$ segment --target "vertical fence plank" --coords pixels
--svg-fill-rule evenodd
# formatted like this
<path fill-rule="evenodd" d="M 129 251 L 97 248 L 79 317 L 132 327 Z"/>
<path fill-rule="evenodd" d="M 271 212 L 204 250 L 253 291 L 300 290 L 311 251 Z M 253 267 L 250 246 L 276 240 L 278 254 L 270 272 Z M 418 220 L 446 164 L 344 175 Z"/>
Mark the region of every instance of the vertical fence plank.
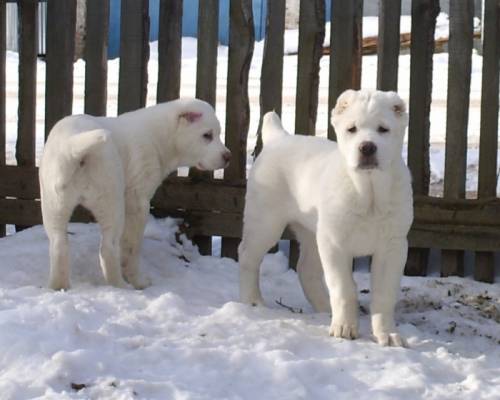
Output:
<path fill-rule="evenodd" d="M 300 0 L 299 31 L 298 57 L 297 64 L 297 74 L 295 134 L 315 135 L 315 131 L 318 103 L 319 74 L 320 62 L 325 34 L 325 2 L 322 0 Z M 295 268 L 298 261 L 299 250 L 297 242 L 291 240 L 290 247 L 289 264 L 291 268 Z"/>
<path fill-rule="evenodd" d="M 6 3 L 2 0 L 0 3 L 0 166 L 5 165 L 6 161 L 6 106 L 5 102 L 6 90 Z M 0 224 L 0 238 L 6 236 L 6 228 L 5 224 Z"/>
<path fill-rule="evenodd" d="M 252 0 L 230 0 L 230 25 L 227 82 L 226 110 L 232 111 L 226 113 L 226 145 L 232 152 L 232 162 L 224 172 L 224 180 L 232 182 L 241 183 L 246 181 L 246 145 L 249 126 L 249 113 L 248 80 L 251 61 L 253 55 L 254 41 L 254 30 L 252 6 Z M 231 238 L 222 238 L 222 256 L 236 259 L 239 240 Z"/>
<path fill-rule="evenodd" d="M 219 0 L 207 0 L 199 2 L 198 15 L 198 38 L 204 38 L 197 41 L 197 66 L 196 89 L 196 97 L 209 103 L 215 108 L 216 104 L 217 68 L 218 36 L 219 4 Z M 194 236 L 193 241 L 198 247 L 201 254 L 209 256 L 212 252 L 212 238 L 209 236 Z M 214 175 L 210 172 L 202 172 L 192 168 L 189 174 L 192 179 L 209 179 Z"/>
<path fill-rule="evenodd" d="M 412 21 L 411 36 L 418 39 L 411 42 L 410 91 L 409 110 L 408 147 L 408 165 L 412 174 L 413 193 L 417 195 L 427 195 L 429 191 L 430 172 L 429 157 L 430 105 L 431 105 L 434 43 L 434 35 L 437 16 L 440 10 L 439 0 L 429 0 L 417 1 L 413 0 L 412 5 Z M 406 275 L 426 275 L 429 253 L 429 249 L 422 249 L 410 248 L 405 271 Z"/>
<path fill-rule="evenodd" d="M 480 136 L 478 183 L 478 198 L 496 197 L 497 169 L 499 93 L 499 71 L 500 49 L 500 0 L 486 0 L 484 4 L 483 35 L 483 57 Z M 488 252 L 476 252 L 474 278 L 481 281 L 494 282 L 494 253 Z"/>
<path fill-rule="evenodd" d="M 466 165 L 467 139 L 467 130 L 471 74 L 473 33 L 474 0 L 450 1 L 450 27 L 448 77 L 446 144 L 445 161 L 444 196 L 448 198 L 465 198 Z M 442 251 L 442 268 L 441 272 L 442 276 L 457 275 L 463 275 L 464 271 L 463 251 Z"/>
<path fill-rule="evenodd" d="M 180 90 L 181 66 L 182 36 L 182 24 L 183 0 L 161 0 L 160 5 L 159 35 L 158 44 L 158 75 L 157 98 L 157 103 L 168 101 L 179 98 Z"/>
<path fill-rule="evenodd" d="M 257 141 L 254 153 L 255 157 L 259 154 L 262 148 L 262 141 L 261 132 L 263 115 L 268 112 L 275 110 L 281 117 L 282 101 L 283 71 L 284 37 L 285 22 L 286 0 L 267 0 L 267 8 L 266 31 L 261 73 L 260 96 L 260 118 L 257 136 Z"/>
<path fill-rule="evenodd" d="M 106 115 L 107 95 L 107 62 L 108 40 L 109 18 L 109 0 L 87 0 L 86 19 L 85 56 L 86 63 L 85 70 L 85 102 L 84 107 L 85 113 L 98 116 Z"/>
<path fill-rule="evenodd" d="M 297 64 L 297 79 L 295 133 L 301 134 L 314 135 L 316 122 L 318 102 L 319 72 L 320 59 L 322 55 L 322 50 L 325 33 L 325 5 L 324 0 L 300 0 L 298 57 Z"/>
<path fill-rule="evenodd" d="M 76 2 L 77 0 L 50 0 L 47 5 L 46 61 L 46 93 L 45 116 L 45 137 L 47 137 L 50 131 L 56 122 L 62 118 L 72 113 L 73 93 L 73 66 L 75 47 Z"/>
<path fill-rule="evenodd" d="M 379 5 L 379 28 L 378 45 L 377 90 L 388 90 L 397 91 L 398 75 L 398 65 L 400 45 L 400 28 L 401 0 L 380 0 Z"/>
<path fill-rule="evenodd" d="M 37 68 L 38 36 L 38 0 L 27 0 L 22 2 L 18 3 L 18 36 L 19 58 L 19 96 L 18 119 L 18 138 L 16 144 L 16 156 L 17 164 L 21 166 L 35 166 L 36 124 L 36 90 Z"/>
<path fill-rule="evenodd" d="M 118 95 L 118 114 L 134 110 L 145 106 L 147 93 L 147 66 L 149 58 L 149 14 L 148 12 L 149 0 L 121 0 L 120 50 L 119 84 Z"/>
<path fill-rule="evenodd" d="M 360 87 L 361 64 L 362 31 L 361 27 L 363 0 L 332 0 L 330 60 L 329 83 L 328 111 L 332 111 L 338 98 L 341 93 L 350 88 L 356 89 Z M 328 121 L 328 138 L 335 140 L 336 137 L 333 126 Z"/>

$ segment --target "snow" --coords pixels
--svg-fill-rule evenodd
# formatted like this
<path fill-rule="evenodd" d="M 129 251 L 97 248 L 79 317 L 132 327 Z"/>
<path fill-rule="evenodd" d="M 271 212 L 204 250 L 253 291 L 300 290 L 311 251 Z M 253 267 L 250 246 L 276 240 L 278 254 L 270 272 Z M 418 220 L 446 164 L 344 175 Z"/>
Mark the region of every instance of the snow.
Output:
<path fill-rule="evenodd" d="M 176 222 L 171 219 L 149 220 L 141 260 L 143 269 L 153 279 L 153 285 L 142 292 L 105 286 L 98 265 L 98 227 L 93 224 L 72 224 L 69 229 L 72 255 L 72 289 L 66 292 L 54 292 L 46 288 L 48 273 L 48 244 L 43 228 L 36 227 L 0 240 L 0 274 L 0 391 L 2 399 L 233 399 L 423 399 L 497 399 L 500 386 L 500 287 L 461 278 L 404 278 L 396 315 L 400 330 L 408 338 L 409 348 L 383 348 L 371 339 L 369 327 L 369 275 L 363 267 L 355 273 L 361 300 L 360 339 L 354 341 L 340 340 L 328 336 L 329 315 L 314 313 L 302 294 L 295 271 L 287 269 L 287 258 L 280 252 L 266 257 L 262 270 L 263 294 L 269 307 L 257 308 L 238 303 L 238 265 L 230 259 L 203 256 L 183 237 L 178 235 Z M 296 313 L 278 305 L 276 301 L 292 307 Z"/>

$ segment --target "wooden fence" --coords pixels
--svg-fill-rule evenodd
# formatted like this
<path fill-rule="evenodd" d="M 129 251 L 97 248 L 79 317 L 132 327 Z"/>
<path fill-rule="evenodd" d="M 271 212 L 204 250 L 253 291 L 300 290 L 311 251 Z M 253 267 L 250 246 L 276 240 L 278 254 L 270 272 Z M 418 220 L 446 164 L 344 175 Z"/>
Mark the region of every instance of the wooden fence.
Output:
<path fill-rule="evenodd" d="M 474 0 L 450 1 L 450 27 L 445 176 L 443 198 L 429 197 L 429 119 L 433 71 L 434 32 L 439 8 L 439 0 L 417 0 L 412 5 L 412 33 L 411 52 L 408 151 L 408 162 L 413 175 L 415 218 L 409 237 L 411 247 L 406 272 L 412 275 L 426 275 L 430 248 L 442 250 L 442 275 L 464 274 L 464 250 L 475 251 L 474 278 L 492 283 L 494 276 L 494 252 L 500 250 L 500 201 L 496 198 L 499 88 L 500 26 L 500 0 L 486 0 L 485 6 L 478 199 L 465 199 L 467 128 L 471 70 Z M 226 103 L 228 111 L 225 123 L 226 143 L 233 153 L 233 161 L 221 181 L 208 173 L 191 172 L 189 177 L 170 177 L 159 189 L 152 202 L 152 213 L 159 216 L 169 215 L 185 218 L 187 229 L 205 254 L 211 253 L 211 236 L 222 236 L 222 255 L 236 257 L 241 228 L 245 189 L 247 136 L 249 127 L 248 77 L 254 42 L 251 0 L 231 0 Z M 38 180 L 35 158 L 36 63 L 37 0 L 19 0 L 19 116 L 15 166 L 5 166 L 5 102 L 6 96 L 5 53 L 5 0 L 0 3 L 0 234 L 5 234 L 5 224 L 28 226 L 41 223 Z M 46 135 L 56 121 L 72 112 L 74 39 L 76 0 L 49 0 L 48 5 L 46 72 L 45 128 Z M 319 66 L 325 29 L 325 0 L 301 0 L 300 15 L 295 131 L 314 134 L 318 103 Z M 147 92 L 148 34 L 148 0 L 121 0 L 121 57 L 119 79 L 118 109 L 120 113 L 144 106 Z M 333 0 L 332 6 L 329 97 L 328 102 L 330 110 L 342 90 L 360 86 L 362 0 Z M 109 0 L 87 0 L 87 22 L 85 100 L 85 112 L 102 116 L 106 109 L 107 62 L 106 58 Z M 165 101 L 178 97 L 180 88 L 182 0 L 160 0 L 158 101 Z M 268 0 L 267 32 L 262 65 L 260 103 L 262 113 L 274 109 L 280 112 L 282 99 L 285 0 Z M 218 0 L 199 1 L 199 30 L 196 95 L 215 105 L 217 50 Z M 400 0 L 380 0 L 377 88 L 385 90 L 397 90 Z M 73 219 L 86 221 L 90 216 L 78 209 Z M 291 245 L 291 264 L 296 257 L 298 247 Z M 335 133 L 331 127 L 327 135 L 335 140 Z"/>

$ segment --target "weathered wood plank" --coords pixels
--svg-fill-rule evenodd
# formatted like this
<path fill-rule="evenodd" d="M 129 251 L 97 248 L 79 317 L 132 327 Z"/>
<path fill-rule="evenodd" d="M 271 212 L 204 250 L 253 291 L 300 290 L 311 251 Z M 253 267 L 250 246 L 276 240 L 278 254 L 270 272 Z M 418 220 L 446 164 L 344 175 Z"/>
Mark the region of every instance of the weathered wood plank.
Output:
<path fill-rule="evenodd" d="M 260 96 L 260 117 L 257 135 L 257 141 L 254 153 L 255 157 L 259 154 L 262 148 L 262 141 L 261 132 L 263 115 L 268 112 L 273 110 L 281 117 L 282 101 L 284 39 L 286 0 L 267 0 L 267 7 L 266 32 L 261 73 Z"/>
<path fill-rule="evenodd" d="M 134 110 L 145 106 L 147 93 L 147 66 L 149 58 L 149 15 L 148 10 L 149 0 L 121 0 L 120 50 L 119 84 L 118 95 L 118 114 Z"/>
<path fill-rule="evenodd" d="M 418 2 L 412 1 L 412 35 L 421 39 L 411 41 L 410 90 L 408 140 L 408 165 L 411 171 L 413 191 L 415 195 L 427 195 L 429 191 L 430 173 L 429 154 L 430 108 L 432 92 L 433 56 L 435 44 L 434 34 L 437 16 L 440 10 L 439 0 L 424 0 Z M 424 276 L 427 272 L 429 249 L 414 249 L 410 248 L 405 270 L 405 274 Z"/>
<path fill-rule="evenodd" d="M 232 111 L 226 113 L 226 144 L 232 153 L 232 162 L 224 172 L 224 181 L 237 183 L 246 181 L 246 147 L 249 124 L 249 116 L 248 79 L 251 60 L 253 55 L 254 41 L 254 30 L 252 6 L 252 0 L 230 0 L 230 26 L 228 60 L 226 109 Z M 231 238 L 222 238 L 222 255 L 236 259 L 239 241 Z"/>
<path fill-rule="evenodd" d="M 16 156 L 17 164 L 21 166 L 35 166 L 36 124 L 36 90 L 37 68 L 38 36 L 38 0 L 28 0 L 18 3 L 18 15 L 19 73 L 18 138 L 16 144 Z"/>
<path fill-rule="evenodd" d="M 73 66 L 75 47 L 76 0 L 50 0 L 47 5 L 46 61 L 46 74 L 45 137 L 47 137 L 50 131 L 57 121 L 64 117 L 72 113 L 73 93 Z"/>
<path fill-rule="evenodd" d="M 358 89 L 360 84 L 361 64 L 362 33 L 361 20 L 363 0 L 332 0 L 331 40 L 328 107 L 329 111 L 333 109 L 340 94 L 349 88 Z M 333 126 L 328 122 L 328 137 L 333 140 L 336 140 L 336 136 Z"/>
<path fill-rule="evenodd" d="M 0 167 L 6 164 L 6 105 L 5 101 L 6 95 L 6 5 L 4 1 L 0 1 Z M 0 222 L 0 238 L 6 236 L 6 225 Z"/>
<path fill-rule="evenodd" d="M 479 160 L 478 181 L 478 198 L 496 197 L 497 175 L 497 159 L 499 96 L 499 71 L 500 49 L 500 0 L 486 0 L 484 4 L 483 35 L 483 59 L 482 82 Z M 476 253 L 475 261 L 474 278 L 479 281 L 494 282 L 494 253 Z"/>
<path fill-rule="evenodd" d="M 299 28 L 299 37 L 297 67 L 297 83 L 295 112 L 296 116 L 295 121 L 295 132 L 301 134 L 314 135 L 317 115 L 320 59 L 322 55 L 322 50 L 325 33 L 325 4 L 324 0 L 301 0 L 300 5 Z"/>
<path fill-rule="evenodd" d="M 198 37 L 204 39 L 197 42 L 197 65 L 196 88 L 196 97 L 209 103 L 215 108 L 216 104 L 217 68 L 218 36 L 219 4 L 219 0 L 207 0 L 199 2 L 198 15 Z M 198 246 L 201 254 L 208 255 L 212 253 L 212 240 L 210 236 L 198 236 L 193 238 L 193 242 Z M 194 179 L 209 180 L 213 177 L 213 172 L 202 172 L 192 167 L 188 175 Z"/>
<path fill-rule="evenodd" d="M 158 51 L 158 73 L 157 96 L 157 103 L 169 101 L 179 98 L 180 92 L 181 68 L 182 30 L 183 0 L 161 0 L 160 5 Z"/>
<path fill-rule="evenodd" d="M 107 95 L 107 61 L 108 41 L 109 19 L 109 0 L 87 0 L 86 17 L 85 56 L 86 63 L 85 68 L 85 100 L 84 109 L 86 114 L 101 116 L 106 115 Z"/>
<path fill-rule="evenodd" d="M 400 28 L 401 0 L 380 0 L 379 5 L 379 31 L 378 42 L 377 90 L 388 90 L 397 91 L 398 83 L 398 66 L 400 43 Z"/>
<path fill-rule="evenodd" d="M 444 196 L 450 198 L 461 198 L 465 197 L 467 134 L 472 56 L 473 34 L 474 1 L 470 0 L 450 2 L 450 30 L 448 76 L 447 114 L 446 133 L 445 169 L 444 188 Z M 456 275 L 463 275 L 464 271 L 463 258 L 463 252 L 457 252 L 443 251 L 442 258 L 442 268 L 441 272 L 443 276 Z"/>

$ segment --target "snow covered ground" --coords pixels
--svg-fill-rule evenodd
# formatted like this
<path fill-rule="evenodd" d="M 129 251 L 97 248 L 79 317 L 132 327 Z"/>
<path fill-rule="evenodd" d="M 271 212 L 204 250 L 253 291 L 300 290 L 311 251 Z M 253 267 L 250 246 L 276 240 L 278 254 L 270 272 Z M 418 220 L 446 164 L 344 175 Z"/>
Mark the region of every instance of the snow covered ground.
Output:
<path fill-rule="evenodd" d="M 355 274 L 360 294 L 361 318 L 360 339 L 353 341 L 335 339 L 328 336 L 329 315 L 314 313 L 302 294 L 295 272 L 287 269 L 287 261 L 282 253 L 267 256 L 263 266 L 263 294 L 270 308 L 255 308 L 238 303 L 238 266 L 233 260 L 200 256 L 189 242 L 176 240 L 176 226 L 173 220 L 150 220 L 147 228 L 141 262 L 154 284 L 144 291 L 124 290 L 105 286 L 98 265 L 98 228 L 94 225 L 74 224 L 70 226 L 72 255 L 72 289 L 66 292 L 54 292 L 46 288 L 48 273 L 48 242 L 40 226 L 0 240 L 0 398 L 5 400 L 22 399 L 274 399 L 498 399 L 500 384 L 500 287 L 457 278 L 404 278 L 397 310 L 400 331 L 408 338 L 409 348 L 382 348 L 371 339 L 367 311 L 369 307 L 369 275 L 364 269 Z M 277 301 L 294 308 L 295 313 L 279 305 Z"/>

